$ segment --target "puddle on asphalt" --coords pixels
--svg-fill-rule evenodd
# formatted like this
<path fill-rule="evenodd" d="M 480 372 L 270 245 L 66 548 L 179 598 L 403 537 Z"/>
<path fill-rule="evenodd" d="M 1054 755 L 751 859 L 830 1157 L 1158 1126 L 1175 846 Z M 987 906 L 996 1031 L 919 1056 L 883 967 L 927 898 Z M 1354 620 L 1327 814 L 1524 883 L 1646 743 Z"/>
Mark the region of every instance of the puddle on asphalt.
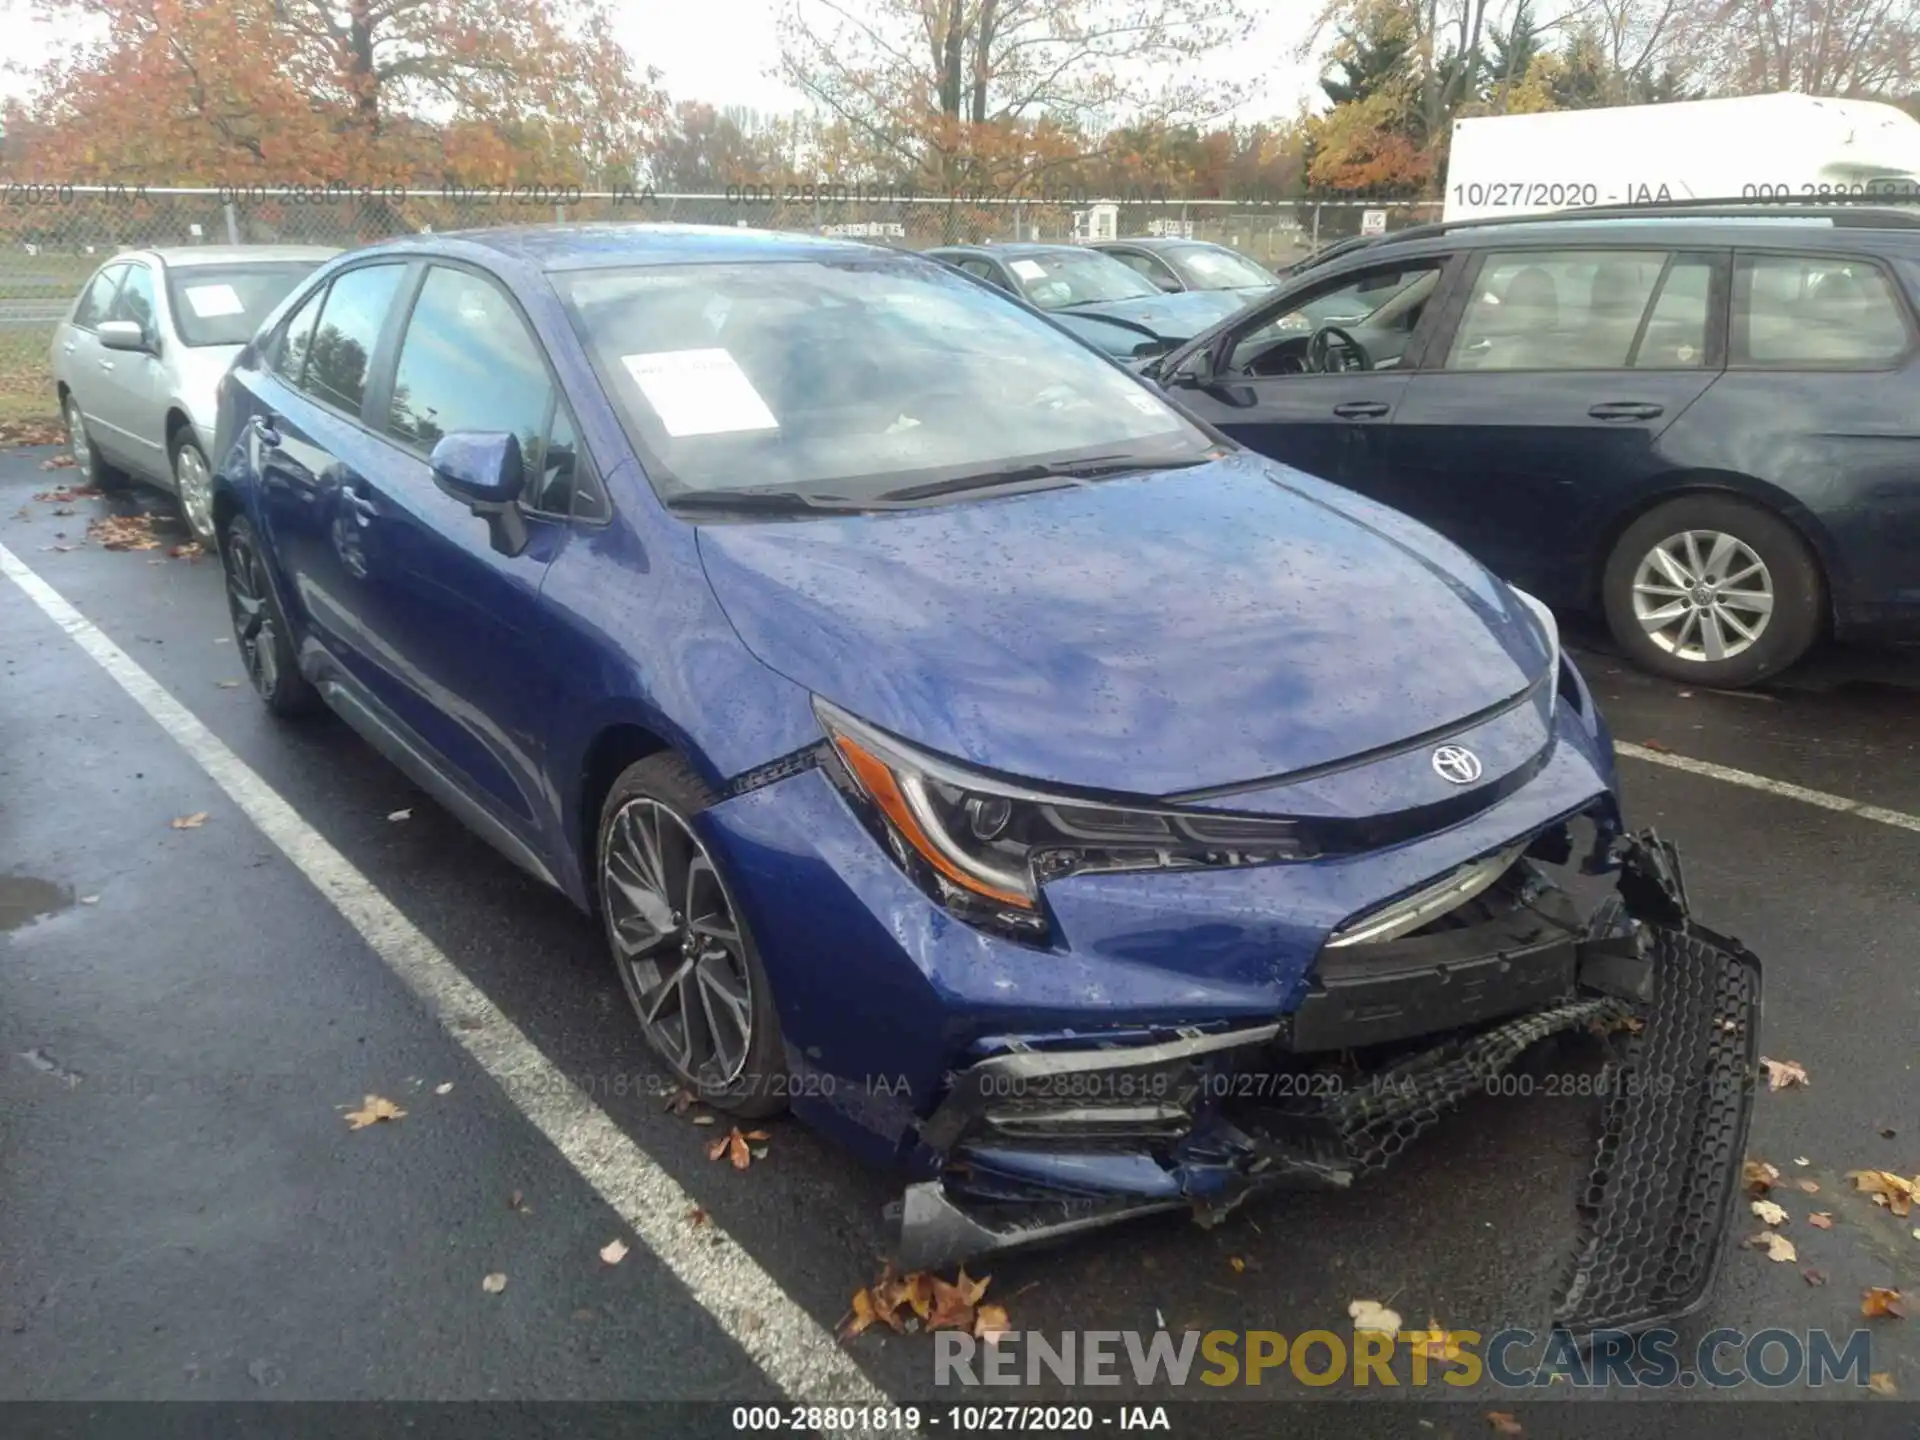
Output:
<path fill-rule="evenodd" d="M 0 933 L 17 929 L 36 919 L 70 908 L 76 903 L 72 888 L 28 876 L 0 876 Z"/>

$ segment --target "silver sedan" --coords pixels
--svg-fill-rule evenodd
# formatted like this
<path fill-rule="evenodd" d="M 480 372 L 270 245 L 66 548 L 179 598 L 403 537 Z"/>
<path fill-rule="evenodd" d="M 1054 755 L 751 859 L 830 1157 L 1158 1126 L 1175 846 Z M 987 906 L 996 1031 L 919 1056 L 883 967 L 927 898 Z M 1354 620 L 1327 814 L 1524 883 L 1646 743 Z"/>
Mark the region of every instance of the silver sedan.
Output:
<path fill-rule="evenodd" d="M 92 275 L 55 331 L 51 363 L 75 464 L 88 482 L 107 489 L 136 477 L 175 491 L 188 524 L 204 544 L 212 539 L 211 466 L 218 383 L 259 323 L 301 279 L 339 250 L 329 247 L 260 245 L 161 248 L 118 253 Z"/>

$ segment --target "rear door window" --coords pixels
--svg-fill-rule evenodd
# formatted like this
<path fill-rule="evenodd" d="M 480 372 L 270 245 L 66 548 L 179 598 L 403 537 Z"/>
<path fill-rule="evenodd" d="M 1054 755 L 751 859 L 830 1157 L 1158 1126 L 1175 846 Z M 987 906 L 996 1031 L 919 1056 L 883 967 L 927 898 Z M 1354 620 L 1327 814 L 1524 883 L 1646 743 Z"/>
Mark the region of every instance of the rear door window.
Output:
<path fill-rule="evenodd" d="M 371 358 L 394 301 L 404 268 L 401 263 L 367 265 L 341 274 L 333 281 L 323 306 L 302 372 L 300 388 L 324 403 L 357 417 L 362 408 Z"/>
<path fill-rule="evenodd" d="M 1668 251 L 1495 251 L 1486 257 L 1447 357 L 1446 369 L 1478 371 L 1627 369 L 1651 301 L 1668 268 Z M 1684 309 L 1684 294 L 1675 293 L 1674 314 Z"/>
<path fill-rule="evenodd" d="M 1748 368 L 1874 369 L 1890 367 L 1905 355 L 1911 344 L 1908 316 L 1890 278 L 1877 264 L 1855 257 L 1745 254 L 1735 259 L 1730 335 L 1732 364 Z"/>

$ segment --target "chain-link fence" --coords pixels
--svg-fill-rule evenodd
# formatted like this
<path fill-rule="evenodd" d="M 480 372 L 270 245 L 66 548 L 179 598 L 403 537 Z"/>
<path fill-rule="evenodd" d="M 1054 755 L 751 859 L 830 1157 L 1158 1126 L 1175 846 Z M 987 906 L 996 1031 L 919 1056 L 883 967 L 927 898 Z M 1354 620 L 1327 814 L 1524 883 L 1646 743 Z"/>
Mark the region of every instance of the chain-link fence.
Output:
<path fill-rule="evenodd" d="M 76 186 L 0 183 L 0 422 L 49 422 L 59 414 L 48 367 L 53 333 L 88 274 L 118 251 L 165 246 L 282 243 L 356 246 L 401 234 L 532 223 L 696 223 L 851 236 L 914 248 L 953 243 L 1069 242 L 1148 235 L 1179 236 L 1222 243 L 1276 268 L 1367 227 L 1394 229 L 1438 217 L 1438 202 L 1247 202 L 1169 198 L 1107 200 L 1077 192 L 1028 198 L 928 195 L 886 188 L 746 184 L 703 195 L 636 191 L 585 192 L 544 187 L 505 191 L 249 185 L 228 187 Z"/>

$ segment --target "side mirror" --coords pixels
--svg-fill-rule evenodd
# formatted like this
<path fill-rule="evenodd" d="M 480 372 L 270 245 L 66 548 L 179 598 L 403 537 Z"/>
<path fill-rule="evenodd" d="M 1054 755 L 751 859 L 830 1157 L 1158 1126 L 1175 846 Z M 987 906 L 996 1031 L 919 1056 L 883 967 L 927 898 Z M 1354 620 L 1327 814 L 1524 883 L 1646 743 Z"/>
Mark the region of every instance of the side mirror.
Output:
<path fill-rule="evenodd" d="M 428 457 L 434 482 L 440 490 L 488 522 L 492 547 L 501 554 L 516 555 L 525 550 L 528 538 L 524 519 L 516 505 L 524 487 L 525 473 L 518 438 L 510 432 L 464 431 L 442 436 Z"/>
<path fill-rule="evenodd" d="M 96 330 L 97 338 L 105 349 L 128 352 L 147 352 L 155 349 L 149 343 L 140 325 L 131 321 L 115 320 L 101 323 Z"/>
<path fill-rule="evenodd" d="M 1216 382 L 1212 348 L 1206 347 L 1186 356 L 1172 372 L 1164 375 L 1164 383 L 1184 388 L 1205 389 Z"/>
<path fill-rule="evenodd" d="M 1172 293 L 1180 293 L 1183 289 L 1181 283 L 1173 277 L 1161 275 L 1155 275 L 1150 277 L 1155 285 L 1163 292 Z"/>

